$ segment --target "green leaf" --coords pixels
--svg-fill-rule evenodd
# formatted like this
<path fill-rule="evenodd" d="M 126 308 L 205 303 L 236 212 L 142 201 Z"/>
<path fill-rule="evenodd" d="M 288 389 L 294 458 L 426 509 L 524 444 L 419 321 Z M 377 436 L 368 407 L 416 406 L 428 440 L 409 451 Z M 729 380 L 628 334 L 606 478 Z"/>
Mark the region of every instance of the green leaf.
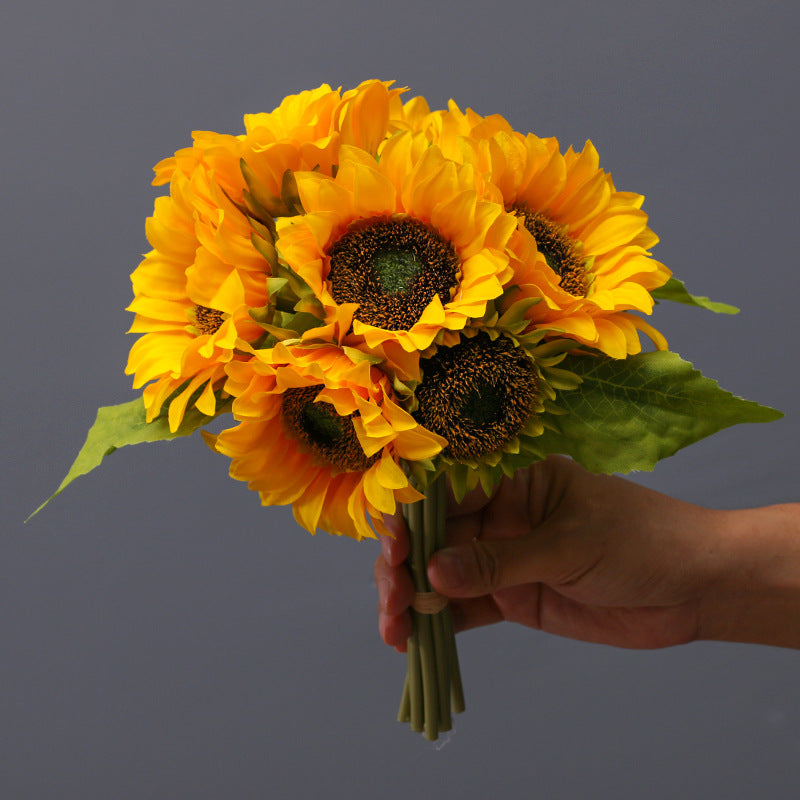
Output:
<path fill-rule="evenodd" d="M 498 325 L 510 328 L 523 322 L 526 312 L 535 305 L 540 302 L 541 298 L 529 297 L 513 302 L 500 317 L 498 321 Z"/>
<path fill-rule="evenodd" d="M 299 194 L 293 170 L 287 169 L 284 173 L 282 178 L 281 199 L 284 204 L 289 210 L 291 215 L 301 215 L 305 214 Z"/>
<path fill-rule="evenodd" d="M 384 360 L 382 357 L 374 354 L 367 353 L 357 348 L 345 346 L 342 347 L 343 352 L 347 354 L 350 359 L 355 363 L 366 361 L 371 365 L 376 365 L 381 364 Z"/>
<path fill-rule="evenodd" d="M 271 297 L 285 287 L 289 283 L 288 278 L 282 277 L 268 277 L 266 281 L 268 296 Z"/>
<path fill-rule="evenodd" d="M 645 353 L 621 360 L 590 356 L 570 356 L 561 364 L 583 379 L 579 388 L 559 395 L 559 404 L 566 414 L 546 417 L 546 431 L 536 440 L 536 446 L 546 453 L 559 453 L 569 455 L 593 472 L 606 473 L 651 470 L 659 460 L 674 454 L 678 450 L 724 428 L 737 423 L 774 421 L 782 417 L 781 412 L 738 397 L 720 388 L 716 381 L 705 377 L 675 353 L 660 351 Z"/>
<path fill-rule="evenodd" d="M 240 161 L 240 169 L 249 191 L 245 196 L 245 200 L 250 200 L 253 205 L 253 211 L 259 214 L 266 213 L 267 217 L 274 217 L 286 214 L 286 209 L 280 198 L 275 197 L 265 186 L 252 168 L 248 164 L 242 157 Z"/>
<path fill-rule="evenodd" d="M 166 412 L 147 424 L 143 399 L 139 397 L 127 403 L 99 408 L 95 422 L 89 431 L 84 444 L 57 490 L 27 517 L 26 523 L 77 478 L 88 473 L 100 465 L 104 458 L 123 446 L 173 439 L 191 434 L 214 418 L 203 414 L 193 407 L 186 411 L 181 425 L 175 433 L 170 431 Z"/>
<path fill-rule="evenodd" d="M 671 277 L 666 284 L 659 288 L 651 291 L 652 297 L 657 300 L 667 300 L 693 306 L 705 308 L 716 313 L 731 314 L 740 313 L 738 308 L 728 304 L 712 301 L 709 298 L 690 294 L 681 280 Z"/>
<path fill-rule="evenodd" d="M 277 271 L 278 259 L 277 252 L 273 244 L 254 231 L 251 234 L 251 241 L 256 250 L 260 253 L 270 266 L 273 272 Z"/>

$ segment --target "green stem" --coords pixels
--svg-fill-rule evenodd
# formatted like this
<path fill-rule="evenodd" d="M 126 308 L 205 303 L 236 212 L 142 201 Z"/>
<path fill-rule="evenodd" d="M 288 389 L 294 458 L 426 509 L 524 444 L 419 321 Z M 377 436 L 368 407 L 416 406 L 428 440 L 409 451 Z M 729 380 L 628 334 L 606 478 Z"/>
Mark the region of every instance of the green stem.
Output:
<path fill-rule="evenodd" d="M 409 673 L 407 670 L 400 706 L 398 713 L 398 721 L 404 723 L 410 723 L 410 691 L 409 686 L 410 682 L 409 677 Z"/>
<path fill-rule="evenodd" d="M 427 739 L 433 740 L 437 738 L 439 730 L 439 713 L 438 684 L 436 668 L 436 655 L 434 647 L 431 615 L 419 615 L 418 619 L 420 630 L 420 653 L 422 672 L 422 679 L 424 706 L 424 731 Z"/>
<path fill-rule="evenodd" d="M 432 616 L 436 652 L 437 678 L 438 685 L 440 728 L 441 732 L 452 728 L 450 696 L 451 650 L 448 642 L 445 616 L 450 611 L 446 609 Z M 429 488 L 429 494 L 425 501 L 426 563 L 430 560 L 431 555 L 446 545 L 446 505 L 447 499 L 446 478 L 443 473 L 435 479 Z"/>
<path fill-rule="evenodd" d="M 417 633 L 422 677 L 422 689 L 424 712 L 424 729 L 426 738 L 433 740 L 438 736 L 438 688 L 436 674 L 436 657 L 431 620 L 428 614 L 415 614 L 415 629 Z M 430 591 L 426 567 L 429 556 L 428 527 L 430 511 L 425 500 L 413 504 L 409 510 L 409 527 L 411 534 L 412 569 L 416 592 L 426 592 Z"/>
<path fill-rule="evenodd" d="M 454 632 L 450 611 L 447 607 L 435 615 L 412 612 L 413 631 L 408 641 L 408 670 L 398 717 L 400 721 L 409 722 L 412 730 L 425 733 L 426 739 L 435 740 L 439 733 L 452 728 L 451 711 L 464 711 L 463 693 L 458 663 Z M 421 593 L 432 591 L 427 576 L 427 565 L 433 553 L 445 545 L 445 533 L 447 490 L 445 475 L 439 475 L 428 487 L 427 497 L 422 501 L 402 506 L 409 533 L 411 547 L 408 561 L 416 592 Z"/>
<path fill-rule="evenodd" d="M 452 711 L 455 713 L 463 713 L 465 709 L 465 705 L 462 680 L 460 672 L 455 636 L 451 615 L 449 609 L 445 609 L 445 623 L 447 630 L 446 635 L 450 650 L 451 680 L 450 688 L 451 704 Z"/>
<path fill-rule="evenodd" d="M 410 713 L 410 726 L 413 732 L 421 732 L 424 727 L 424 713 L 421 666 L 416 629 L 408 641 L 408 670 Z"/>
<path fill-rule="evenodd" d="M 450 678 L 451 671 L 450 666 L 450 649 L 447 642 L 443 615 L 442 611 L 432 617 L 436 654 L 437 683 L 439 707 L 438 711 L 439 719 L 439 731 L 446 731 L 452 729 Z"/>
<path fill-rule="evenodd" d="M 465 706 L 464 695 L 451 612 L 448 606 L 441 614 L 441 623 L 444 629 L 443 639 L 447 644 L 447 658 L 450 675 L 450 705 L 453 713 L 463 713 Z M 436 550 L 446 547 L 447 483 L 443 474 L 435 483 L 437 494 L 437 535 Z"/>
<path fill-rule="evenodd" d="M 423 500 L 406 506 L 407 510 L 406 520 L 410 538 L 410 565 L 415 591 L 424 592 L 428 590 L 429 586 L 427 578 L 426 563 L 424 559 L 424 529 Z"/>

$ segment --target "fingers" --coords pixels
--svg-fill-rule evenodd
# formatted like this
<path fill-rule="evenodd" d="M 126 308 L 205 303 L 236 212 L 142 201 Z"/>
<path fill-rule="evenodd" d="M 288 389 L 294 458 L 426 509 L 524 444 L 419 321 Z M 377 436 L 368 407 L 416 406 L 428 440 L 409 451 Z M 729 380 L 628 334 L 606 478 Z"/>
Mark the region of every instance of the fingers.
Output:
<path fill-rule="evenodd" d="M 530 558 L 521 552 L 526 548 L 519 542 L 530 529 L 530 521 L 525 510 L 528 486 L 527 477 L 500 485 L 488 498 L 480 487 L 467 494 L 459 507 L 449 506 L 447 530 L 449 546 L 434 556 L 428 567 L 428 575 L 435 589 L 452 598 L 470 598 L 468 602 L 450 603 L 456 629 L 463 630 L 500 621 L 503 615 L 490 594 L 498 589 L 526 581 Z M 400 512 L 383 520 L 392 537 L 381 536 L 382 554 L 375 563 L 375 578 L 379 596 L 379 630 L 384 642 L 403 652 L 406 648 L 406 641 L 412 631 L 410 607 L 414 597 L 414 585 L 405 562 L 409 554 L 409 535 Z"/>
<path fill-rule="evenodd" d="M 412 624 L 409 609 L 413 600 L 414 590 L 412 578 L 405 565 L 409 552 L 409 540 L 406 524 L 399 509 L 394 516 L 385 516 L 383 521 L 392 536 L 380 536 L 382 551 L 375 563 L 375 580 L 378 591 L 378 621 L 380 635 L 384 642 L 401 652 L 406 652 L 406 643 L 412 632 Z"/>
<path fill-rule="evenodd" d="M 405 566 L 390 566 L 382 553 L 375 562 L 375 579 L 379 597 L 378 610 L 378 624 L 381 637 L 385 643 L 404 653 L 407 648 L 407 641 L 412 632 L 410 609 L 414 596 L 413 580 Z M 458 632 L 485 625 L 493 624 L 502 620 L 503 615 L 491 597 L 486 596 L 449 603 L 455 629 Z"/>
<path fill-rule="evenodd" d="M 393 567 L 401 565 L 407 558 L 409 554 L 409 541 L 407 527 L 400 511 L 392 516 L 384 516 L 383 521 L 393 537 L 380 536 L 383 556 L 387 563 Z"/>
<path fill-rule="evenodd" d="M 465 544 L 444 548 L 433 555 L 428 567 L 428 577 L 434 589 L 449 597 L 468 598 L 490 594 L 504 588 L 543 581 L 549 578 L 549 563 L 551 559 L 545 557 L 543 547 L 536 537 L 529 536 L 521 538 L 486 540 L 473 540 Z"/>
<path fill-rule="evenodd" d="M 407 642 L 412 633 L 412 625 L 410 615 L 411 614 L 407 613 L 403 615 L 395 617 L 388 617 L 379 615 L 379 630 L 381 637 L 386 644 L 395 648 L 398 652 L 403 653 L 407 651 Z"/>
<path fill-rule="evenodd" d="M 460 632 L 474 628 L 498 623 L 505 618 L 492 598 L 488 596 L 475 598 L 463 599 L 456 601 L 451 601 L 449 605 L 455 631 Z"/>
<path fill-rule="evenodd" d="M 397 565 L 391 564 L 382 553 L 377 558 L 374 571 L 379 600 L 378 605 L 378 620 L 380 634 L 385 643 L 401 651 L 406 651 L 406 642 L 412 631 L 412 625 L 409 611 L 414 595 L 413 581 L 402 561 Z"/>
<path fill-rule="evenodd" d="M 456 502 L 451 485 L 448 480 L 447 489 L 447 517 L 449 518 L 467 515 L 474 515 L 490 503 L 492 499 L 497 493 L 499 486 L 495 487 L 490 496 L 487 496 L 480 484 L 466 494 L 460 503 Z"/>
<path fill-rule="evenodd" d="M 414 596 L 414 587 L 410 573 L 405 566 L 391 566 L 382 554 L 377 557 L 375 565 L 375 580 L 378 590 L 380 610 L 392 616 L 397 615 L 407 610 L 411 606 Z"/>
<path fill-rule="evenodd" d="M 480 485 L 466 495 L 462 505 L 448 508 L 447 541 L 449 545 L 463 545 L 475 539 L 520 538 L 530 533 L 532 526 L 529 501 L 531 488 L 529 471 L 521 470 L 511 479 L 505 479 L 497 485 L 488 498 Z"/>

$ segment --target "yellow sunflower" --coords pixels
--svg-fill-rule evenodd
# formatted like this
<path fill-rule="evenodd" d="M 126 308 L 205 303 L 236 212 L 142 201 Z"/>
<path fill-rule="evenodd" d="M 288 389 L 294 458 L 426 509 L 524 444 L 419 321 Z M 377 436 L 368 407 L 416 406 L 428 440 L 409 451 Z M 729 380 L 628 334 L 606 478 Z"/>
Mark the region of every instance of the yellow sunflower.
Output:
<path fill-rule="evenodd" d="M 437 146 L 430 146 L 424 135 L 401 132 L 386 141 L 378 159 L 360 149 L 343 145 L 335 178 L 315 172 L 295 173 L 297 190 L 306 214 L 277 220 L 276 248 L 289 267 L 307 283 L 321 304 L 327 324 L 351 333 L 346 343 L 379 352 L 390 361 L 426 349 L 441 332 L 462 330 L 469 320 L 483 316 L 489 302 L 500 296 L 513 274 L 506 248 L 516 229 L 516 221 L 500 204 L 482 199 L 474 186 L 474 169 L 445 158 Z"/>
<path fill-rule="evenodd" d="M 524 151 L 516 137 L 497 136 L 519 154 L 524 152 L 523 168 L 517 172 L 517 159 L 496 158 L 493 163 L 498 169 L 495 182 L 504 186 L 504 201 L 517 215 L 521 224 L 514 246 L 519 259 L 518 283 L 524 295 L 541 296 L 544 300 L 531 307 L 528 315 L 533 329 L 553 329 L 618 359 L 641 350 L 639 331 L 646 333 L 659 349 L 666 349 L 666 339 L 634 312 L 651 314 L 654 302 L 650 292 L 664 284 L 672 274 L 668 268 L 651 257 L 650 250 L 659 240 L 648 226 L 648 217 L 641 209 L 643 196 L 617 191 L 610 175 L 600 169 L 597 151 L 589 141 L 580 154 L 570 149 L 562 156 L 555 141 L 529 136 L 524 139 Z M 520 179 L 516 189 L 512 190 L 515 175 Z"/>
<path fill-rule="evenodd" d="M 136 314 L 130 332 L 144 334 L 131 348 L 125 373 L 134 375 L 134 389 L 152 381 L 143 391 L 148 422 L 159 414 L 165 400 L 171 397 L 168 414 L 171 430 L 177 430 L 190 399 L 203 414 L 213 415 L 218 407 L 216 393 L 224 379 L 224 365 L 233 358 L 238 339 L 256 340 L 264 331 L 249 318 L 247 308 L 265 303 L 264 260 L 250 245 L 247 222 L 221 191 L 217 191 L 218 213 L 216 226 L 200 216 L 189 178 L 177 172 L 172 177 L 170 197 L 159 198 L 145 229 L 153 249 L 131 276 L 135 297 L 128 309 Z"/>
<path fill-rule="evenodd" d="M 169 423 L 176 430 L 190 399 L 203 413 L 214 414 L 226 363 L 235 357 L 237 339 L 253 342 L 264 333 L 249 317 L 249 310 L 268 306 L 267 279 L 272 273 L 275 258 L 270 229 L 273 215 L 295 213 L 290 183 L 287 194 L 286 175 L 295 169 L 333 171 L 341 142 L 375 151 L 387 135 L 390 103 L 400 91 L 387 82 L 369 81 L 344 94 L 325 85 L 287 98 L 271 113 L 245 115 L 245 134 L 238 136 L 195 131 L 193 145 L 156 165 L 154 184 L 170 183 L 170 196 L 156 200 L 154 215 L 147 222 L 147 236 L 153 248 L 132 276 L 135 297 L 129 309 L 137 314 L 130 332 L 146 334 L 132 346 L 126 372 L 134 375 L 134 389 L 153 381 L 143 392 L 149 420 L 154 419 L 169 396 Z"/>
<path fill-rule="evenodd" d="M 245 133 L 237 136 L 205 131 L 194 131 L 192 146 L 181 150 L 156 164 L 154 185 L 167 184 L 176 170 L 190 177 L 201 162 L 214 176 L 214 180 L 232 198 L 244 205 L 244 194 L 249 188 L 241 167 L 242 160 L 246 163 L 248 172 L 258 182 L 258 188 L 268 191 L 277 203 L 286 171 L 317 169 L 329 175 L 337 161 L 339 145 L 348 144 L 376 153 L 379 145 L 396 127 L 390 123 L 390 108 L 396 108 L 396 99 L 405 89 L 392 88 L 392 81 L 369 80 L 344 93 L 325 84 L 315 89 L 288 96 L 271 112 L 244 114 Z"/>
<path fill-rule="evenodd" d="M 547 415 L 561 413 L 555 404 L 556 392 L 578 388 L 581 379 L 558 366 L 575 344 L 569 339 L 556 339 L 544 342 L 542 331 L 518 336 L 498 328 L 480 328 L 469 327 L 447 344 L 429 348 L 420 361 L 420 380 L 411 382 L 408 405 L 414 418 L 426 428 L 442 436 L 448 443 L 436 461 L 436 467 L 446 469 L 457 500 L 480 482 L 487 492 L 504 475 L 511 477 L 517 469 L 543 457 L 537 446 L 537 440 L 547 424 Z"/>
<path fill-rule="evenodd" d="M 412 502 L 421 498 L 398 463 L 402 459 L 418 462 L 433 458 L 447 443 L 440 437 L 422 428 L 393 398 L 387 377 L 367 360 L 330 344 L 306 345 L 296 342 L 253 351 L 250 361 L 229 363 L 226 390 L 235 397 L 232 410 L 238 425 L 215 436 L 203 434 L 215 450 L 231 457 L 230 476 L 247 482 L 250 488 L 259 492 L 263 505 L 292 504 L 296 521 L 312 533 L 318 528 L 358 539 L 374 537 L 372 526 L 383 532 L 382 514 L 394 514 L 397 502 Z"/>
<path fill-rule="evenodd" d="M 667 347 L 664 338 L 634 312 L 650 314 L 654 305 L 650 292 L 664 284 L 672 273 L 649 252 L 659 239 L 648 226 L 641 195 L 617 191 L 610 175 L 600 168 L 598 153 L 590 141 L 579 154 L 571 148 L 562 155 L 557 140 L 518 133 L 499 115 L 484 117 L 469 109 L 464 113 L 451 101 L 447 110 L 430 112 L 422 98 L 415 98 L 404 105 L 395 103 L 396 112 L 408 130 L 419 131 L 449 158 L 474 166 L 477 186 L 484 196 L 502 204 L 519 218 L 519 230 L 511 245 L 515 255 L 515 282 L 523 291 L 515 299 L 527 297 L 542 299 L 528 311 L 532 329 L 547 329 L 573 338 L 619 359 L 640 350 L 639 332 L 645 332 L 659 348 Z"/>

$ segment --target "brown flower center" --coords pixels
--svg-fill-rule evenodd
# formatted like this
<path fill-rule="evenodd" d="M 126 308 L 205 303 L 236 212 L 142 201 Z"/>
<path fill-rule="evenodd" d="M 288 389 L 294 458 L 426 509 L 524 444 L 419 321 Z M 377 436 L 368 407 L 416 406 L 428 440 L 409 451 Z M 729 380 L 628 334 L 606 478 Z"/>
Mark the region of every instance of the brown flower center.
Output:
<path fill-rule="evenodd" d="M 359 303 L 355 318 L 367 324 L 387 330 L 408 330 L 416 323 L 434 296 L 438 295 L 443 305 L 450 301 L 460 276 L 460 263 L 453 246 L 430 227 L 413 217 L 381 218 L 358 222 L 336 241 L 329 250 L 330 264 L 328 279 L 332 296 L 337 303 Z"/>
<path fill-rule="evenodd" d="M 194 309 L 194 316 L 195 326 L 201 334 L 206 334 L 210 335 L 214 333 L 219 329 L 223 322 L 223 312 L 197 304 Z"/>
<path fill-rule="evenodd" d="M 458 461 L 475 460 L 500 449 L 519 432 L 529 417 L 537 394 L 536 371 L 531 358 L 504 336 L 493 340 L 483 332 L 473 337 L 464 339 L 452 348 L 440 347 L 433 357 L 420 361 L 423 379 L 415 391 L 419 406 L 413 416 L 425 427 L 446 438 L 449 444 L 442 454 Z"/>
<path fill-rule="evenodd" d="M 560 276 L 559 284 L 565 291 L 574 296 L 585 298 L 589 283 L 584 262 L 579 253 L 577 243 L 568 237 L 563 226 L 559 225 L 540 212 L 534 212 L 525 205 L 514 207 L 518 214 L 522 217 L 526 228 L 536 241 L 538 251 L 542 254 L 550 268 Z"/>
<path fill-rule="evenodd" d="M 325 402 L 314 402 L 323 385 L 315 385 L 301 388 L 289 388 L 283 393 L 282 408 L 282 418 L 286 429 L 292 437 L 306 445 L 320 461 L 344 471 L 364 471 L 374 464 L 379 457 L 379 453 L 369 457 L 365 455 L 357 437 L 351 420 L 354 415 L 342 416 L 338 414 L 332 404 Z"/>

